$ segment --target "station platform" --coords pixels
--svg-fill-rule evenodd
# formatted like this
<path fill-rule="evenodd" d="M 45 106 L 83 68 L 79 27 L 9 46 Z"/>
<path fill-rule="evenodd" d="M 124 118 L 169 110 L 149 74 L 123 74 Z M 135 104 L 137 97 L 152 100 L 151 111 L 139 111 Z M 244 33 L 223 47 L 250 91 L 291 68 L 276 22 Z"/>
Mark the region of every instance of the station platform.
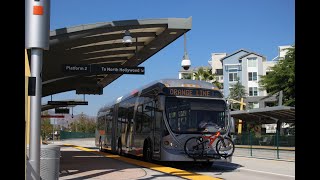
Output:
<path fill-rule="evenodd" d="M 217 180 L 221 178 L 217 178 L 183 170 L 152 163 L 151 163 L 136 159 L 103 152 L 99 152 L 98 148 L 94 146 L 94 140 L 90 139 L 80 141 L 76 140 L 54 141 L 54 145 L 60 146 L 61 157 L 60 158 L 60 166 L 59 179 L 63 180 L 72 179 L 123 179 L 170 179 L 192 179 Z"/>

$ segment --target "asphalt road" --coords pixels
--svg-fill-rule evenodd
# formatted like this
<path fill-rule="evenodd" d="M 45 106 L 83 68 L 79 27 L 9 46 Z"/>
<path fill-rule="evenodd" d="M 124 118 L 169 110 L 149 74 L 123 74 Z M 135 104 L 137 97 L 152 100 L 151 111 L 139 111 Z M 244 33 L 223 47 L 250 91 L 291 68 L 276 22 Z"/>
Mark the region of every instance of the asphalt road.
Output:
<path fill-rule="evenodd" d="M 175 168 L 178 168 L 197 173 L 219 178 L 228 179 L 233 180 L 231 179 L 242 180 L 271 180 L 269 179 L 282 180 L 295 179 L 295 162 L 282 161 L 274 160 L 262 159 L 243 157 L 233 157 L 233 163 L 214 163 L 212 167 L 204 169 L 200 167 L 189 167 L 181 166 Z"/>

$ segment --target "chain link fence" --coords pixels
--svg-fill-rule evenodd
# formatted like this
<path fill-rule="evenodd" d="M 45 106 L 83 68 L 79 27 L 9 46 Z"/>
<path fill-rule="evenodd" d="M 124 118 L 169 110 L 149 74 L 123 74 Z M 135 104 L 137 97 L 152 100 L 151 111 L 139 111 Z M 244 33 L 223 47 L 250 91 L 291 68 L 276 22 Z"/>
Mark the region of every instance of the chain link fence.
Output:
<path fill-rule="evenodd" d="M 77 132 L 76 132 L 60 131 L 60 140 L 68 139 L 79 138 L 93 138 L 95 137 L 95 133 L 91 133 Z"/>

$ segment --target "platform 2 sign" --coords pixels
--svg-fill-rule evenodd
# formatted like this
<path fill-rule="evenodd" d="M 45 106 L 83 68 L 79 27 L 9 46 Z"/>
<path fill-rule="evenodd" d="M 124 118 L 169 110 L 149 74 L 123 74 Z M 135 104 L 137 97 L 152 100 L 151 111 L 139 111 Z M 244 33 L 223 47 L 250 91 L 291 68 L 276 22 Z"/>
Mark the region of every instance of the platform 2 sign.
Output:
<path fill-rule="evenodd" d="M 145 72 L 145 68 L 143 67 L 130 67 L 120 66 L 118 67 L 110 66 L 95 64 L 91 65 L 77 64 L 79 65 L 73 64 L 65 64 L 63 65 L 62 66 L 62 71 L 66 73 L 83 74 L 87 74 L 85 73 L 92 74 L 144 74 Z"/>

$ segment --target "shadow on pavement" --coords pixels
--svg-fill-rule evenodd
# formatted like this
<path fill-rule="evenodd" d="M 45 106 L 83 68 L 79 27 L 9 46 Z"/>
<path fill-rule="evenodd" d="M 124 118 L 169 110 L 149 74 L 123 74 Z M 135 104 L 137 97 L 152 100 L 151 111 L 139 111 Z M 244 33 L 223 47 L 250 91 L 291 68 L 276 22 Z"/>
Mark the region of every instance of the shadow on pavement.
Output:
<path fill-rule="evenodd" d="M 97 148 L 88 147 L 88 149 L 92 149 L 92 152 L 78 150 L 70 146 L 60 145 L 61 149 L 60 166 L 60 172 L 59 179 L 90 179 L 94 178 L 103 179 L 152 179 L 157 177 L 161 177 L 165 179 L 173 176 L 172 175 L 163 173 L 160 174 L 158 173 L 150 175 L 147 175 L 146 171 L 140 166 L 134 165 L 121 161 L 122 156 L 109 158 L 107 156 L 118 156 L 116 155 L 108 155 L 101 152 L 97 152 Z M 158 167 L 155 163 L 152 167 Z M 106 155 L 107 157 L 101 156 L 102 155 Z"/>
<path fill-rule="evenodd" d="M 61 149 L 60 166 L 60 172 L 59 179 L 86 179 L 98 177 L 101 178 L 108 176 L 108 179 L 133 179 L 145 176 L 147 174 L 141 168 L 128 164 L 108 158 L 95 154 L 89 152 L 72 150 Z"/>
<path fill-rule="evenodd" d="M 214 162 L 212 166 L 210 167 L 203 166 L 201 163 L 194 163 L 186 162 L 184 163 L 180 163 L 170 164 L 171 167 L 177 168 L 192 172 L 221 172 L 219 173 L 225 172 L 229 172 L 234 171 L 241 167 L 243 167 L 242 165 L 234 163 L 222 162 Z"/>

